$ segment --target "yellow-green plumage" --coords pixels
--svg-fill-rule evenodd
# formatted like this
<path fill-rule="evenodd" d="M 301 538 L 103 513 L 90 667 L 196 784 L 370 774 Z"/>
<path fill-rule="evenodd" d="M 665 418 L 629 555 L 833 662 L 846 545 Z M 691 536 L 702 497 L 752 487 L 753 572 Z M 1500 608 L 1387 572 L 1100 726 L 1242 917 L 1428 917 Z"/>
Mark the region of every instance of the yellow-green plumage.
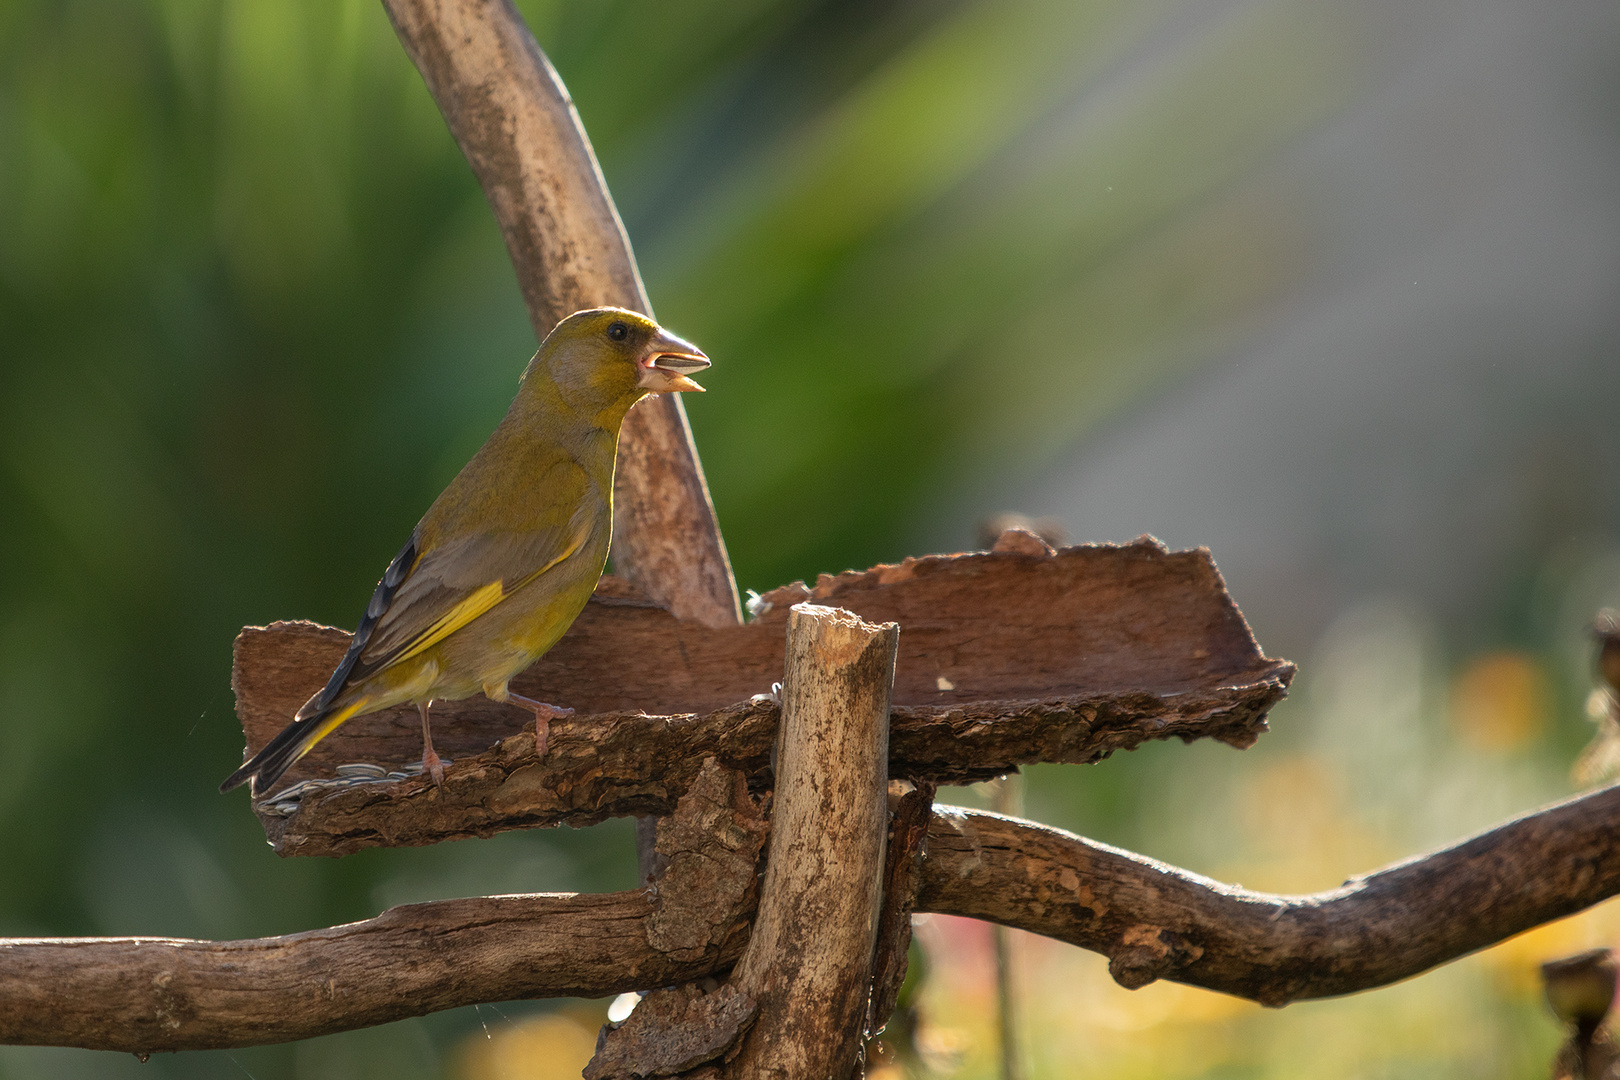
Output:
<path fill-rule="evenodd" d="M 327 686 L 300 710 L 296 719 L 221 786 L 225 791 L 250 778 L 265 788 L 328 733 L 352 717 L 402 704 L 466 698 L 482 692 L 496 701 L 508 700 L 507 682 L 555 644 L 586 604 L 606 564 L 611 534 L 612 484 L 620 425 L 629 409 L 648 392 L 702 389 L 683 374 L 708 366 L 704 355 L 639 314 L 614 307 L 575 313 L 552 330 L 525 371 L 517 396 L 495 432 L 428 509 L 379 585 L 350 649 Z M 546 705 L 515 699 L 537 712 L 542 740 Z M 437 759 L 427 742 L 423 759 L 437 769 Z"/>

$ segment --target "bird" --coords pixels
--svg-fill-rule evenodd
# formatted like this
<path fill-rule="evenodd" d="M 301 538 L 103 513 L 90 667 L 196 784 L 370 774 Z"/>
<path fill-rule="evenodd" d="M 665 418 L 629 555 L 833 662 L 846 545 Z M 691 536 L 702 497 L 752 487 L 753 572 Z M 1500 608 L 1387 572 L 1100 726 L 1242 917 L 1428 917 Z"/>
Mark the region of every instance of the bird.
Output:
<path fill-rule="evenodd" d="M 491 436 L 430 506 L 375 588 L 347 651 L 325 685 L 305 703 L 289 724 L 220 785 L 222 794 L 250 780 L 254 796 L 269 789 L 284 772 L 339 726 L 357 716 L 414 703 L 422 720 L 424 770 L 442 786 L 445 766 L 432 747 L 429 705 L 483 694 L 491 700 L 523 707 L 536 716 L 536 755 L 544 758 L 550 720 L 573 711 L 517 695 L 508 682 L 554 646 L 585 606 L 606 566 L 611 534 L 613 476 L 621 425 L 630 408 L 647 394 L 703 391 L 689 376 L 712 365 L 706 354 L 642 314 L 616 306 L 571 313 L 549 333 L 521 375 L 516 398 Z"/>

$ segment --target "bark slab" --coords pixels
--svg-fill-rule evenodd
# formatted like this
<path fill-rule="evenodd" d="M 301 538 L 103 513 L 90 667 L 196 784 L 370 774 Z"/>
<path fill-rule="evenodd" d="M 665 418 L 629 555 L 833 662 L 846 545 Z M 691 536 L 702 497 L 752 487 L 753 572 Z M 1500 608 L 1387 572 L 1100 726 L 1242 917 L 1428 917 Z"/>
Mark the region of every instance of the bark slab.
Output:
<path fill-rule="evenodd" d="M 292 802 L 282 796 L 288 786 L 314 778 L 335 780 L 340 763 L 376 763 L 381 777 L 421 757 L 420 726 L 413 709 L 356 718 L 321 743 L 258 808 L 274 845 L 283 854 L 343 854 L 366 846 L 415 844 L 554 823 L 584 824 L 611 815 L 667 812 L 706 755 L 765 781 L 777 707 L 762 696 L 781 675 L 787 607 L 802 600 L 841 606 L 868 620 L 903 624 L 892 714 L 891 775 L 923 781 L 960 782 L 989 778 L 1033 761 L 1092 762 L 1150 739 L 1214 737 L 1241 748 L 1265 731 L 1265 714 L 1285 693 L 1294 666 L 1261 653 L 1205 550 L 1172 553 L 1152 540 L 1126 545 L 1078 547 L 1045 554 L 1002 552 L 920 558 L 777 589 L 764 598 L 766 609 L 747 626 L 716 629 L 677 619 L 622 580 L 607 579 L 561 643 L 513 683 L 518 693 L 575 707 L 581 715 L 554 722 L 547 761 L 534 761 L 532 736 L 518 733 L 523 711 L 477 698 L 435 706 L 435 745 L 452 762 L 442 790 L 423 780 L 337 783 Z M 237 641 L 233 685 L 250 752 L 272 737 L 327 676 L 346 648 L 348 634 L 306 622 L 245 629 Z M 627 656 L 653 677 L 626 678 Z"/>

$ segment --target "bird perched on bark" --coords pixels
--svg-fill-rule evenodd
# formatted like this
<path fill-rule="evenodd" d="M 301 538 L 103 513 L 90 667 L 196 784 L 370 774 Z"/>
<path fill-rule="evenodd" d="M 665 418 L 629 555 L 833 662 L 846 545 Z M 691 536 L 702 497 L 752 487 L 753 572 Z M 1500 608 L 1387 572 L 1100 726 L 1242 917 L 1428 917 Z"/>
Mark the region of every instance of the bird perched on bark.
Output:
<path fill-rule="evenodd" d="M 550 719 L 572 711 L 510 693 L 508 682 L 555 644 L 585 606 L 605 567 L 611 535 L 612 485 L 620 426 L 631 406 L 648 393 L 702 391 L 688 376 L 711 365 L 705 354 L 642 315 L 620 308 L 598 308 L 569 315 L 549 334 L 521 376 L 518 394 L 494 433 L 429 508 L 377 585 L 348 650 L 324 688 L 302 706 L 291 723 L 220 786 L 223 793 L 252 778 L 254 792 L 268 789 L 289 767 L 340 725 L 357 716 L 410 702 L 422 715 L 425 770 L 442 785 L 444 768 L 431 744 L 429 705 L 479 694 L 528 709 L 536 716 L 536 753 L 544 756 Z"/>

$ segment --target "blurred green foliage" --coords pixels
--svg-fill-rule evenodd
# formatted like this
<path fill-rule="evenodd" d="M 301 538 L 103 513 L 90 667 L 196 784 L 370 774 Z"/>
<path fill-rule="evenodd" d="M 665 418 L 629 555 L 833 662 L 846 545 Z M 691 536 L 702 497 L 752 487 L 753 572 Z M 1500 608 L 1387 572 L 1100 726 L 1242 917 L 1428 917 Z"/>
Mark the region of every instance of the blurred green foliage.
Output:
<path fill-rule="evenodd" d="M 321 861 L 276 861 L 240 800 L 214 794 L 242 749 L 228 684 L 231 640 L 241 626 L 294 616 L 350 626 L 400 538 L 502 414 L 534 342 L 496 230 L 471 175 L 373 0 L 8 0 L 0 9 L 0 583 L 0 934 L 264 935 L 357 919 L 404 900 L 500 891 L 629 887 L 634 863 L 626 824 Z M 627 222 L 660 317 L 716 358 L 709 394 L 688 404 L 741 586 L 756 588 L 914 553 L 922 543 L 970 543 L 972 522 L 941 522 L 952 492 L 1045 456 L 1231 341 L 1297 271 L 1304 243 L 1298 209 L 1234 193 L 1237 178 L 1344 100 L 1355 78 L 1354 43 L 1330 6 L 1279 0 L 1209 25 L 1172 0 L 550 2 L 519 4 L 573 93 Z M 287 1047 L 134 1061 L 69 1051 L 0 1049 L 0 1076 L 438 1077 L 491 1011 L 463 1012 Z M 1142 830 L 1137 780 L 1186 768 L 1146 754 L 1092 787 L 1036 783 L 1031 807 L 1102 832 Z M 1184 39 L 1124 69 L 1120 59 L 1174 20 L 1192 23 Z M 1154 852 L 1178 858 L 1185 833 Z"/>

